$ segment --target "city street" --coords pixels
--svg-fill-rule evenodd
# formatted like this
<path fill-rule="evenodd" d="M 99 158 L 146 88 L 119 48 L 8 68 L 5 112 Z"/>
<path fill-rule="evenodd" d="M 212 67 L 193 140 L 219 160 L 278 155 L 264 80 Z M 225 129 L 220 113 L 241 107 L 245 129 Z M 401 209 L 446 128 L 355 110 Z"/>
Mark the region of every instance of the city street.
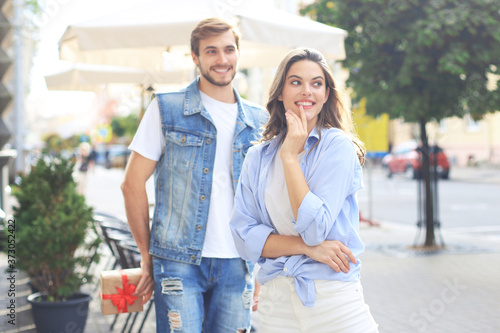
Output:
<path fill-rule="evenodd" d="M 484 170 L 472 168 L 452 168 L 449 180 L 438 180 L 438 219 L 441 223 L 442 228 L 468 228 L 472 230 L 488 230 L 500 234 L 500 180 L 500 169 L 492 169 Z M 365 168 L 365 187 L 359 194 L 358 198 L 363 216 L 378 221 L 400 223 L 410 225 L 416 225 L 418 220 L 418 180 L 409 179 L 402 175 L 395 175 L 391 178 L 387 178 L 381 167 L 377 166 L 372 169 Z"/>

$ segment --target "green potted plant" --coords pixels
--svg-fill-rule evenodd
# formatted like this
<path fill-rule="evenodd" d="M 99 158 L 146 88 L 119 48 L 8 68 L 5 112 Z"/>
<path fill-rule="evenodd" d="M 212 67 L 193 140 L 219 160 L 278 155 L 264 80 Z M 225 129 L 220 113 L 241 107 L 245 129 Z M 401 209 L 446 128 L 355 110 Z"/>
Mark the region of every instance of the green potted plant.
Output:
<path fill-rule="evenodd" d="M 74 331 L 83 331 L 87 317 L 88 305 L 92 296 L 79 291 L 80 286 L 92 278 L 88 268 L 99 259 L 97 248 L 101 241 L 97 235 L 93 220 L 93 209 L 86 204 L 85 197 L 78 194 L 73 174 L 75 162 L 70 158 L 64 158 L 43 153 L 27 175 L 21 177 L 20 183 L 13 187 L 12 193 L 18 204 L 13 207 L 14 217 L 16 222 L 17 262 L 18 268 L 26 272 L 30 278 L 32 286 L 40 291 L 29 296 L 28 300 L 31 304 L 35 323 L 39 332 L 54 332 L 67 331 L 69 327 Z M 47 311 L 56 312 L 55 317 L 49 317 Z M 57 327 L 48 327 L 53 323 Z"/>

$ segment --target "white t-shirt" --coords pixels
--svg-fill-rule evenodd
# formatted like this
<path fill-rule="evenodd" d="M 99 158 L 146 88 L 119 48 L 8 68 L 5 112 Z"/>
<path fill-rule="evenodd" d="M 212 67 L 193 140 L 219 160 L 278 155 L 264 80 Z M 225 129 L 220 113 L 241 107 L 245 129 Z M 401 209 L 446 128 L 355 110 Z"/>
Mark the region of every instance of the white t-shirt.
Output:
<path fill-rule="evenodd" d="M 295 236 L 300 235 L 295 231 L 293 221 L 294 217 L 290 202 L 282 161 L 280 157 L 281 143 L 274 157 L 268 173 L 265 191 L 265 205 L 274 226 L 280 235 Z M 299 162 L 305 154 L 305 150 L 298 155 Z"/>
<path fill-rule="evenodd" d="M 240 257 L 236 249 L 229 226 L 230 219 L 234 201 L 234 195 L 232 169 L 232 146 L 238 110 L 237 103 L 229 104 L 218 101 L 201 92 L 200 92 L 202 103 L 212 119 L 217 131 L 216 149 L 211 196 L 205 241 L 202 252 L 202 257 L 223 258 L 235 258 Z M 129 149 L 135 151 L 145 157 L 155 161 L 159 160 L 165 145 L 165 139 L 162 134 L 159 108 L 156 98 L 150 104 L 143 117 Z"/>

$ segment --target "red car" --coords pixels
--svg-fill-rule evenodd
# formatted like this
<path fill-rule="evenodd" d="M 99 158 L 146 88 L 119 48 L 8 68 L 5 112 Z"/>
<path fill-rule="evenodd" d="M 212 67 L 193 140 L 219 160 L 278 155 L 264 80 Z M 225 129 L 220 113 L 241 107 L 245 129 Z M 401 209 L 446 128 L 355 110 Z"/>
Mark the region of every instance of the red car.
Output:
<path fill-rule="evenodd" d="M 422 175 L 422 162 L 420 150 L 416 141 L 409 141 L 395 147 L 392 152 L 384 156 L 382 160 L 382 165 L 386 171 L 387 177 L 391 178 L 393 174 L 402 173 L 413 179 L 420 179 Z M 434 157 L 437 152 L 437 166 L 436 168 L 438 176 L 443 179 L 448 179 L 449 177 L 450 164 L 448 158 L 440 147 L 436 146 L 430 146 L 431 155 L 430 153 L 431 173 L 434 169 Z"/>

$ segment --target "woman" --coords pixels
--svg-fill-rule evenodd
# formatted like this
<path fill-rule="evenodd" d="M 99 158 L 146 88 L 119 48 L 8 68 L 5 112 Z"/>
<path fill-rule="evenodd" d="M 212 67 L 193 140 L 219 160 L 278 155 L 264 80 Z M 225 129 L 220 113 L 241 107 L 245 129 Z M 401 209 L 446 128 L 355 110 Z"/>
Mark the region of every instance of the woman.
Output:
<path fill-rule="evenodd" d="M 311 49 L 297 49 L 288 54 L 280 64 L 271 87 L 267 107 L 271 117 L 265 127 L 261 142 L 250 149 L 245 160 L 235 199 L 235 207 L 230 224 L 238 251 L 243 258 L 259 264 L 258 282 L 262 285 L 259 298 L 259 327 L 261 332 L 328 332 L 363 333 L 378 332 L 377 327 L 364 301 L 360 281 L 360 262 L 358 257 L 365 248 L 358 235 L 359 215 L 356 193 L 362 186 L 362 167 L 365 150 L 363 145 L 355 136 L 349 111 L 345 108 L 326 61 L 320 53 Z"/>

